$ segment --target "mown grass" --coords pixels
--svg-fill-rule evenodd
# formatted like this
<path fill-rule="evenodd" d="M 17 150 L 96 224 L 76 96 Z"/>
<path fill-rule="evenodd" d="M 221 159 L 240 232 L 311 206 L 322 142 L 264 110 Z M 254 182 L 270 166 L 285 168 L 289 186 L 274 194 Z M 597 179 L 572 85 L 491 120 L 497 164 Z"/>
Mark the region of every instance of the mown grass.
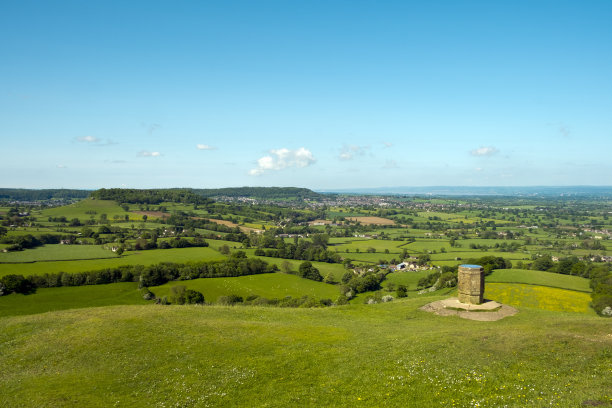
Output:
<path fill-rule="evenodd" d="M 490 275 L 486 277 L 486 282 L 511 283 L 519 283 L 546 286 L 564 289 L 586 292 L 591 292 L 588 279 L 576 276 L 564 275 L 555 273 L 531 270 L 515 269 L 504 269 L 502 270 L 496 270 Z"/>
<path fill-rule="evenodd" d="M 164 262 L 172 262 L 181 263 L 195 261 L 200 261 L 221 260 L 226 258 L 214 249 L 206 247 L 205 248 L 195 247 L 193 248 L 167 249 L 140 251 L 141 252 L 126 252 L 123 256 L 111 259 L 102 259 L 78 261 L 66 261 L 44 262 L 21 264 L 0 264 L 0 276 L 11 274 L 34 275 L 48 273 L 66 272 L 70 273 L 116 267 L 122 265 L 132 264 L 149 265 Z"/>
<path fill-rule="evenodd" d="M 32 262 L 41 261 L 64 260 L 77 260 L 107 258 L 117 258 L 116 254 L 100 245 L 70 245 L 48 244 L 43 246 L 28 250 L 5 253 L 0 253 L 0 262 Z"/>
<path fill-rule="evenodd" d="M 595 313 L 589 306 L 591 299 L 590 295 L 586 293 L 577 291 L 548 287 L 523 284 L 503 283 L 485 283 L 485 298 L 489 299 L 520 308 L 523 307 L 534 308 L 552 311 L 570 312 L 588 314 L 594 315 Z"/>
<path fill-rule="evenodd" d="M 202 292 L 207 302 L 214 302 L 221 296 L 235 294 L 245 298 L 250 295 L 256 295 L 270 299 L 275 298 L 280 299 L 289 296 L 298 298 L 307 295 L 319 299 L 330 299 L 335 300 L 340 294 L 336 286 L 301 278 L 297 276 L 283 273 L 266 274 L 224 278 L 208 278 L 185 281 L 175 281 L 156 287 L 149 288 L 157 297 L 170 296 L 172 286 L 183 285 L 190 289 Z"/>
<path fill-rule="evenodd" d="M 126 282 L 113 284 L 71 287 L 47 288 L 40 288 L 33 294 L 26 295 L 18 294 L 13 294 L 0 297 L 0 316 L 9 316 L 41 313 L 60 310 L 98 306 L 140 304 L 149 303 L 142 298 L 136 283 Z"/>
<path fill-rule="evenodd" d="M 322 406 L 346 407 L 399 406 L 424 407 L 516 407 L 581 406 L 585 401 L 609 403 L 612 396 L 612 340 L 609 336 L 609 322 L 598 317 L 532 310 L 495 322 L 479 322 L 438 316 L 416 310 L 428 300 L 418 299 L 375 305 L 356 305 L 319 309 L 290 309 L 253 307 L 117 306 L 0 318 L 0 389 L 0 405 L 7 407 L 106 407 L 110 406 L 253 407 Z"/>

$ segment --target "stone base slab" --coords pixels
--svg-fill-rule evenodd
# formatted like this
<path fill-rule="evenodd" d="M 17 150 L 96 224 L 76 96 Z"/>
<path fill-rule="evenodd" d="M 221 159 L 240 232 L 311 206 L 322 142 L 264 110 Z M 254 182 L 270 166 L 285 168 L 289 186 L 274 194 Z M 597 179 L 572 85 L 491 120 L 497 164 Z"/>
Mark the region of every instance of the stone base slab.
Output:
<path fill-rule="evenodd" d="M 460 302 L 457 297 L 447 299 L 430 303 L 418 309 L 442 316 L 457 316 L 466 319 L 482 321 L 495 321 L 518 313 L 518 310 L 510 306 L 506 305 L 490 300 L 486 300 L 482 303 L 477 305 L 464 303 Z"/>

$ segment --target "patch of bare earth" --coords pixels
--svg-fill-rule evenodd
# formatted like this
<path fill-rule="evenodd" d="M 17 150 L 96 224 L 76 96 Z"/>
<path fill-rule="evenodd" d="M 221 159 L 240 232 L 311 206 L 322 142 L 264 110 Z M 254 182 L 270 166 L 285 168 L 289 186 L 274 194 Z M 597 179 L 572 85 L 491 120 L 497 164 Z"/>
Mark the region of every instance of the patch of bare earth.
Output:
<path fill-rule="evenodd" d="M 346 217 L 346 219 L 353 221 L 357 221 L 364 225 L 395 225 L 395 222 L 393 220 L 380 217 Z"/>
<path fill-rule="evenodd" d="M 239 229 L 243 232 L 249 233 L 250 232 L 261 233 L 264 231 L 262 230 L 249 227 L 241 226 L 237 224 L 230 221 L 224 220 L 213 219 L 197 217 L 193 217 L 193 219 L 198 219 L 207 220 L 211 222 L 226 226 L 232 228 L 239 227 Z"/>

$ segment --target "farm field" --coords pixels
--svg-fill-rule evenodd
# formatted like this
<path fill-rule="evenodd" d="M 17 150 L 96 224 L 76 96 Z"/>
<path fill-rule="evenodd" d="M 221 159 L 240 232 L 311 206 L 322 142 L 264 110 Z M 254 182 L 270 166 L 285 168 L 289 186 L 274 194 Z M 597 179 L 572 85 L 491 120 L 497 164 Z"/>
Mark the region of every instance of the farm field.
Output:
<path fill-rule="evenodd" d="M 200 261 L 221 260 L 226 258 L 217 251 L 208 247 L 200 248 L 191 248 L 169 249 L 150 250 L 135 252 L 126 252 L 120 257 L 116 257 L 112 259 L 101 259 L 77 261 L 66 261 L 44 262 L 21 264 L 0 264 L 0 276 L 18 273 L 25 276 L 49 273 L 67 272 L 68 273 L 80 272 L 115 267 L 123 265 L 150 265 L 162 262 L 172 262 L 181 263 L 193 261 Z"/>
<path fill-rule="evenodd" d="M 485 278 L 486 282 L 507 283 L 518 283 L 535 285 L 552 287 L 590 293 L 592 290 L 589 285 L 589 280 L 581 277 L 576 276 L 564 275 L 541 271 L 514 269 L 509 269 L 505 270 L 496 270 L 490 275 Z"/>
<path fill-rule="evenodd" d="M 14 263 L 29 262 L 46 261 L 69 260 L 78 260 L 108 258 L 115 258 L 119 257 L 115 253 L 101 245 L 70 245 L 49 244 L 29 250 L 4 253 L 0 253 L 0 263 Z"/>
<path fill-rule="evenodd" d="M 431 299 L 413 299 L 377 305 L 355 305 L 318 309 L 289 309 L 256 307 L 186 306 L 113 306 L 0 318 L 0 340 L 2 344 L 0 381 L 2 406 L 38 407 L 53 406 L 136 406 L 146 399 L 149 406 L 254 406 L 283 407 L 296 405 L 349 407 L 362 406 L 484 406 L 577 407 L 591 400 L 603 406 L 610 403 L 612 387 L 609 322 L 591 315 L 526 309 L 514 317 L 486 323 L 433 315 L 416 309 Z"/>
<path fill-rule="evenodd" d="M 9 316 L 44 313 L 59 310 L 116 305 L 146 304 L 151 302 L 143 299 L 138 289 L 138 284 L 134 282 L 124 282 L 102 285 L 93 285 L 73 287 L 45 288 L 38 288 L 36 293 L 27 295 L 15 294 L 0 297 L 0 317 Z"/>
<path fill-rule="evenodd" d="M 275 298 L 279 299 L 289 296 L 298 298 L 307 295 L 319 299 L 337 299 L 339 292 L 336 286 L 301 278 L 297 276 L 283 273 L 272 273 L 237 277 L 217 278 L 210 278 L 170 282 L 161 286 L 149 288 L 157 297 L 171 296 L 171 286 L 183 285 L 188 289 L 196 290 L 204 294 L 206 301 L 216 302 L 218 297 L 234 294 L 245 298 L 251 295 L 256 295 L 270 299 Z"/>

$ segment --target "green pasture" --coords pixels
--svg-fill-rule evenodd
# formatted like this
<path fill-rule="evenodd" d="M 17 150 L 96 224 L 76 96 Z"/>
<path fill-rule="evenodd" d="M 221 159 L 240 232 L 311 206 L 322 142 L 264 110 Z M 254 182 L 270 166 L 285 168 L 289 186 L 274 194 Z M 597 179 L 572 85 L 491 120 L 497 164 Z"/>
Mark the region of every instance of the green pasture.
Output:
<path fill-rule="evenodd" d="M 453 248 L 449 246 L 448 240 L 444 239 L 420 239 L 414 242 L 409 243 L 401 247 L 402 249 L 405 248 L 410 254 L 415 253 L 426 253 L 435 250 L 439 252 L 441 248 L 445 248 L 448 253 Z"/>
<path fill-rule="evenodd" d="M 428 270 L 424 271 L 400 271 L 391 273 L 386 276 L 386 280 L 382 282 L 382 286 L 385 288 L 389 286 L 389 284 L 394 284 L 397 288 L 397 285 L 404 285 L 409 291 L 413 291 L 417 289 L 417 285 L 419 280 L 425 277 L 434 272 L 435 271 Z"/>
<path fill-rule="evenodd" d="M 118 256 L 110 250 L 101 245 L 70 245 L 48 244 L 43 246 L 31 249 L 20 251 L 4 253 L 0 253 L 0 263 L 10 263 L 31 262 L 42 261 L 65 260 L 77 260 L 107 258 L 115 258 Z"/>
<path fill-rule="evenodd" d="M 114 305 L 143 304 L 150 303 L 143 299 L 138 289 L 138 284 L 134 282 L 124 282 L 104 285 L 98 285 L 71 287 L 40 288 L 32 295 L 13 294 L 0 297 L 0 317 L 7 316 L 43 313 L 47 312 L 67 309 L 93 307 Z"/>
<path fill-rule="evenodd" d="M 179 285 L 201 292 L 204 296 L 207 302 L 214 302 L 221 296 L 235 294 L 245 298 L 250 295 L 256 295 L 267 298 L 283 298 L 289 296 L 298 298 L 307 295 L 319 299 L 328 298 L 334 300 L 340 295 L 336 286 L 301 278 L 295 275 L 280 273 L 272 273 L 237 277 L 215 278 L 209 278 L 170 282 L 161 286 L 148 288 L 158 297 L 171 296 L 171 287 Z"/>
<path fill-rule="evenodd" d="M 480 258 L 486 256 L 502 257 L 513 261 L 516 260 L 531 260 L 531 255 L 519 251 L 515 252 L 504 252 L 491 250 L 485 251 L 477 249 L 475 250 L 465 250 L 461 248 L 457 251 L 442 253 L 430 254 L 432 262 L 436 263 L 439 261 L 451 261 L 456 259 L 454 258 L 459 258 L 464 261 L 471 258 Z"/>
<path fill-rule="evenodd" d="M 406 243 L 402 241 L 398 241 L 375 239 L 365 239 L 363 238 L 359 240 L 355 239 L 347 243 L 340 243 L 328 246 L 331 251 L 346 252 L 347 248 L 352 254 L 358 249 L 362 252 L 366 252 L 368 248 L 374 248 L 377 253 L 384 253 L 386 249 L 390 251 L 388 252 L 399 253 L 403 252 L 400 246 Z"/>
<path fill-rule="evenodd" d="M 612 398 L 612 344 L 609 321 L 589 314 L 563 313 L 526 308 L 516 315 L 496 322 L 479 322 L 421 312 L 417 308 L 441 296 L 372 305 L 357 305 L 312 309 L 292 309 L 251 307 L 137 305 L 100 307 L 0 318 L 0 390 L 1 407 L 106 407 L 110 406 L 253 407 L 309 406 L 314 407 L 552 407 L 609 406 Z"/>
<path fill-rule="evenodd" d="M 160 249 L 134 252 L 125 252 L 122 256 L 111 259 L 103 259 L 76 261 L 65 261 L 43 262 L 20 264 L 0 264 L 0 276 L 11 274 L 34 275 L 63 272 L 72 273 L 116 267 L 122 265 L 150 265 L 162 262 L 169 262 L 182 263 L 194 261 L 200 261 L 221 260 L 226 258 L 214 249 L 208 247 L 204 248 L 195 247 L 195 248 Z"/>
<path fill-rule="evenodd" d="M 387 262 L 394 258 L 397 260 L 400 258 L 399 253 L 393 253 L 386 254 L 382 252 L 378 253 L 379 252 L 375 253 L 359 252 L 360 253 L 352 252 L 347 253 L 341 252 L 338 254 L 344 259 L 350 259 L 354 261 L 361 262 L 365 262 L 369 263 L 378 264 L 380 260 L 384 260 Z"/>
<path fill-rule="evenodd" d="M 329 274 L 331 274 L 336 282 L 339 282 L 346 271 L 342 264 L 311 261 L 312 265 L 318 269 L 322 277 L 325 278 Z M 289 263 L 293 272 L 298 271 L 300 264 L 304 262 L 303 260 L 298 260 L 277 258 L 262 256 L 255 256 L 252 248 L 245 251 L 248 255 L 249 258 L 259 258 L 271 264 L 276 264 L 280 268 L 285 261 Z"/>
<path fill-rule="evenodd" d="M 56 207 L 42 210 L 37 216 L 46 217 L 55 217 L 64 216 L 69 220 L 73 218 L 78 218 L 82 220 L 88 219 L 92 217 L 98 220 L 102 214 L 106 214 L 109 221 L 113 221 L 113 216 L 118 215 L 123 217 L 127 214 L 116 202 L 107 200 L 84 199 L 73 204 L 66 206 Z M 133 218 L 134 214 L 129 215 Z"/>
<path fill-rule="evenodd" d="M 509 283 L 517 283 L 553 287 L 590 293 L 592 291 L 589 285 L 589 280 L 581 277 L 541 271 L 518 269 L 504 269 L 502 270 L 496 270 L 490 275 L 486 277 L 486 282 Z"/>

